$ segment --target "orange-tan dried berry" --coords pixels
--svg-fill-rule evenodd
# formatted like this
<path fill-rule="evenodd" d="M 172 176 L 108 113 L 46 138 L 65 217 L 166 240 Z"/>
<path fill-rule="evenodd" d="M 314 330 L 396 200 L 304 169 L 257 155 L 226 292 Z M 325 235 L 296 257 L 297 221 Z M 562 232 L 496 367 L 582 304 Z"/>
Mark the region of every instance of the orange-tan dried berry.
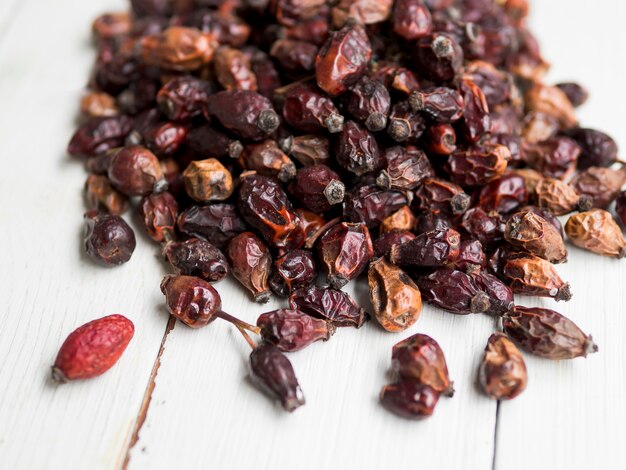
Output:
<path fill-rule="evenodd" d="M 565 226 L 565 230 L 569 239 L 574 245 L 597 254 L 619 258 L 623 258 L 626 254 L 626 243 L 621 229 L 610 213 L 601 209 L 593 209 L 593 210 L 573 215 L 570 217 Z"/>

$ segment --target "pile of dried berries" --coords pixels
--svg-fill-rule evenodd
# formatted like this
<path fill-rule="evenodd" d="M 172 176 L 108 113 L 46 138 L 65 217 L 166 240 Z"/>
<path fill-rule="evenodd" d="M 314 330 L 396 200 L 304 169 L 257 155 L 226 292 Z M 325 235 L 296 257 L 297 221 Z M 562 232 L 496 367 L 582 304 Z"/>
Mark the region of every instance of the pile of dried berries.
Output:
<path fill-rule="evenodd" d="M 501 328 L 489 338 L 478 379 L 488 397 L 511 400 L 526 388 L 526 367 L 519 349 L 550 359 L 575 358 L 598 350 L 590 338 L 569 320 L 553 310 L 515 306 L 514 293 L 569 301 L 571 288 L 557 273 L 554 265 L 567 261 L 566 236 L 577 247 L 620 259 L 626 252 L 622 230 L 607 209 L 614 199 L 621 224 L 626 223 L 626 166 L 618 161 L 615 141 L 601 131 L 579 127 L 574 108 L 586 101 L 587 92 L 575 83 L 548 85 L 541 79 L 548 67 L 526 25 L 526 0 L 133 0 L 131 13 L 105 14 L 92 23 L 98 55 L 81 108 L 81 122 L 68 147 L 69 154 L 86 162 L 88 172 L 85 246 L 89 257 L 108 266 L 128 262 L 136 245 L 134 233 L 120 216 L 133 205 L 175 274 L 166 276 L 161 285 L 170 314 L 192 328 L 203 327 L 218 317 L 232 323 L 251 345 L 250 368 L 253 381 L 291 412 L 305 402 L 286 352 L 297 351 L 318 340 L 329 340 L 337 327 L 361 327 L 370 316 L 341 288 L 367 272 L 373 319 L 385 330 L 400 333 L 418 321 L 423 301 L 456 314 L 485 313 L 497 318 Z M 391 355 L 396 381 L 382 389 L 381 402 L 392 411 L 408 418 L 431 416 L 440 394 L 453 395 L 443 351 L 432 338 L 418 333 L 396 344 Z M 73 333 L 61 350 L 53 374 L 62 381 L 99 375 L 116 362 L 132 336 L 133 326 L 116 315 L 88 324 Z M 256 302 L 266 303 L 272 294 L 289 299 L 289 307 L 262 314 L 254 327 L 222 311 L 220 296 L 212 285 L 231 273 Z M 571 215 L 564 228 L 556 216 Z M 321 271 L 324 283 L 315 284 Z"/>

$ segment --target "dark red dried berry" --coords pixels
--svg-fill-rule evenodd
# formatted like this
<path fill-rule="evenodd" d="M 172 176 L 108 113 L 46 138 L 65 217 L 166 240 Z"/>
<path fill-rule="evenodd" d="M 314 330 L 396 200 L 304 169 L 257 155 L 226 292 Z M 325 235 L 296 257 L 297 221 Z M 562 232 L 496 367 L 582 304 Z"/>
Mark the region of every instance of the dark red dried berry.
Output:
<path fill-rule="evenodd" d="M 513 211 L 526 204 L 528 200 L 529 196 L 525 181 L 521 176 L 514 174 L 507 174 L 493 181 L 482 188 L 479 194 L 479 204 L 485 211 L 490 212 L 508 213 Z"/>
<path fill-rule="evenodd" d="M 366 126 L 370 131 L 374 132 L 383 130 L 387 125 L 387 116 L 389 112 L 391 104 L 391 100 L 387 88 L 380 82 L 364 76 L 355 84 L 348 89 L 344 96 L 345 104 L 346 109 L 350 115 Z"/>
<path fill-rule="evenodd" d="M 402 380 L 396 383 L 384 386 L 380 393 L 381 404 L 394 413 L 404 418 L 411 419 L 423 419 L 431 416 L 438 401 L 439 395 L 435 390 L 428 386 L 420 384 L 412 380 Z"/>
<path fill-rule="evenodd" d="M 338 174 L 325 165 L 320 164 L 302 168 L 298 171 L 295 179 L 290 187 L 290 191 L 299 202 L 306 208 L 317 213 L 322 213 L 331 209 L 333 205 L 339 204 L 344 201 L 345 187 Z"/>
<path fill-rule="evenodd" d="M 335 326 L 322 319 L 316 319 L 297 310 L 279 309 L 260 315 L 257 321 L 257 326 L 261 328 L 261 336 L 267 342 L 272 344 L 281 351 L 286 352 L 292 352 L 300 350 L 319 340 L 327 341 L 335 332 Z"/>
<path fill-rule="evenodd" d="M 335 153 L 335 157 L 338 164 L 346 170 L 360 176 L 364 174 L 378 170 L 383 166 L 384 162 L 381 156 L 379 146 L 373 134 L 363 128 L 353 121 L 348 121 L 343 128 L 337 140 Z"/>
<path fill-rule="evenodd" d="M 134 233 L 128 224 L 120 216 L 98 213 L 95 211 L 90 211 L 85 214 L 85 231 L 84 240 L 86 253 L 95 261 L 103 265 L 112 266 L 122 264 L 130 260 L 132 254 L 136 246 L 136 241 Z"/>
<path fill-rule="evenodd" d="M 341 132 L 344 125 L 344 118 L 339 112 L 330 98 L 322 93 L 319 89 L 312 84 L 304 83 L 298 83 L 288 87 L 284 95 L 282 110 L 283 117 L 287 123 L 292 127 L 303 132 L 313 133 L 326 130 L 331 133 Z"/>
<path fill-rule="evenodd" d="M 401 244 L 412 240 L 416 237 L 412 232 L 406 231 L 392 231 L 384 233 L 377 239 L 373 242 L 375 256 L 388 256 L 393 246 Z"/>
<path fill-rule="evenodd" d="M 226 249 L 225 253 L 228 260 L 234 277 L 252 294 L 255 301 L 261 303 L 269 302 L 270 296 L 269 286 L 268 282 L 271 269 L 272 261 L 271 255 L 268 248 L 261 239 L 251 232 L 244 232 L 237 235 L 230 240 Z"/>
<path fill-rule="evenodd" d="M 208 282 L 196 277 L 180 275 L 176 276 L 172 275 L 168 275 L 163 280 L 161 284 L 161 291 L 166 297 L 166 303 L 169 313 L 187 325 L 192 328 L 200 328 L 205 326 L 216 318 L 216 314 L 221 310 L 221 299 L 217 291 Z"/>
<path fill-rule="evenodd" d="M 310 286 L 304 289 L 300 289 L 293 292 L 290 297 L 290 307 L 311 316 L 324 319 L 337 326 L 344 327 L 351 326 L 359 328 L 364 324 L 368 317 L 364 310 L 358 306 L 354 300 L 345 292 L 327 287 Z"/>
<path fill-rule="evenodd" d="M 429 79 L 435 81 L 450 81 L 455 78 L 462 66 L 464 57 L 462 49 L 456 40 L 450 35 L 446 33 L 436 33 L 420 38 L 417 42 L 414 50 L 414 54 L 420 71 Z"/>
<path fill-rule="evenodd" d="M 411 41 L 418 39 L 430 33 L 432 28 L 432 20 L 431 13 L 422 0 L 396 0 L 393 11 L 392 17 L 393 31 L 406 40 Z"/>
<path fill-rule="evenodd" d="M 142 196 L 165 189 L 166 183 L 158 160 L 156 156 L 146 148 L 139 146 L 130 146 L 122 149 L 115 154 L 110 163 L 108 174 L 109 179 L 114 186 L 123 193 L 130 196 Z"/>
<path fill-rule="evenodd" d="M 178 214 L 178 205 L 175 198 L 168 192 L 163 192 L 147 196 L 142 199 L 139 206 L 139 211 L 148 234 L 155 242 L 161 242 L 173 237 L 175 233 L 175 227 Z"/>
<path fill-rule="evenodd" d="M 269 279 L 269 284 L 273 292 L 284 297 L 288 297 L 294 290 L 307 287 L 313 283 L 317 276 L 317 265 L 313 255 L 310 251 L 302 250 L 292 250 L 277 259 L 274 263 L 274 268 Z"/>
<path fill-rule="evenodd" d="M 442 268 L 426 276 L 419 277 L 416 281 L 422 293 L 423 298 L 428 302 L 453 313 L 462 314 L 479 313 L 488 312 L 491 308 L 491 303 L 488 295 L 479 288 L 472 276 L 463 272 L 446 268 Z"/>
<path fill-rule="evenodd" d="M 208 96 L 212 91 L 209 82 L 197 78 L 190 75 L 186 75 L 174 78 L 164 85 L 158 93 L 156 97 L 157 103 L 164 114 L 171 120 L 177 121 L 188 120 L 201 114 Z"/>
<path fill-rule="evenodd" d="M 408 190 L 413 190 L 427 178 L 431 178 L 435 176 L 435 171 L 424 153 L 416 147 L 410 146 L 405 147 L 401 146 L 395 146 L 385 150 L 385 160 L 387 164 L 386 168 L 378 175 L 376 182 L 380 187 L 385 189 Z"/>
<path fill-rule="evenodd" d="M 123 145 L 126 137 L 130 132 L 132 128 L 132 120 L 126 116 L 120 116 L 91 118 L 79 127 L 74 134 L 69 142 L 67 150 L 70 155 L 77 157 L 92 157 L 96 155 L 102 154 L 112 149 Z"/>
<path fill-rule="evenodd" d="M 575 141 L 581 149 L 577 165 L 579 169 L 586 169 L 590 167 L 609 167 L 618 160 L 618 147 L 614 139 L 603 132 L 594 129 L 584 128 L 575 128 L 566 131 L 566 135 Z"/>
<path fill-rule="evenodd" d="M 418 235 L 415 239 L 400 245 L 395 245 L 391 248 L 390 259 L 394 264 L 410 266 L 431 267 L 438 267 L 455 261 L 459 254 L 461 236 L 456 230 L 450 228 L 445 230 L 435 230 Z"/>
<path fill-rule="evenodd" d="M 239 233 L 246 230 L 245 224 L 238 214 L 234 205 L 230 204 L 210 204 L 202 206 L 191 206 L 181 213 L 178 219 L 177 224 L 179 230 L 186 235 L 198 237 L 209 241 L 218 248 L 223 248 L 229 240 Z"/>
<path fill-rule="evenodd" d="M 444 87 L 434 87 L 423 90 L 419 90 L 412 93 L 409 99 L 409 103 L 414 111 L 419 111 L 424 113 L 430 118 L 437 122 L 446 123 L 451 123 L 457 121 L 463 116 L 464 106 L 464 102 L 463 98 L 459 92 L 453 89 Z"/>
<path fill-rule="evenodd" d="M 217 282 L 221 280 L 228 274 L 229 270 L 228 264 L 225 257 L 217 248 L 207 241 L 196 238 L 191 238 L 181 242 L 171 242 L 166 245 L 163 252 L 170 265 L 175 269 L 178 274 L 198 277 L 209 282 Z"/>
<path fill-rule="evenodd" d="M 426 178 L 415 193 L 415 199 L 413 203 L 413 207 L 423 210 L 437 212 L 442 211 L 451 214 L 458 215 L 464 213 L 468 208 L 470 204 L 470 197 L 463 190 L 460 186 L 445 180 L 438 178 Z"/>

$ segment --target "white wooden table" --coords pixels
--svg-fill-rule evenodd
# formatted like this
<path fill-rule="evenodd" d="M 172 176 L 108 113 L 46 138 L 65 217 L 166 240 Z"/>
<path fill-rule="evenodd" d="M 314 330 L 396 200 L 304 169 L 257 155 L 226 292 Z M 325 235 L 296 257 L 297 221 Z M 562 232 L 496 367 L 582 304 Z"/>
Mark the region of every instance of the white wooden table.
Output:
<path fill-rule="evenodd" d="M 144 468 L 279 469 L 286 468 L 500 470 L 625 468 L 626 264 L 570 249 L 570 262 L 558 269 L 573 285 L 574 299 L 566 304 L 524 299 L 530 304 L 556 308 L 593 334 L 601 351 L 585 360 L 553 362 L 528 356 L 529 386 L 516 401 L 498 404 L 479 394 L 474 384 L 477 365 L 493 325 L 487 316 L 455 316 L 426 307 L 417 326 L 401 335 L 386 334 L 371 323 L 361 330 L 341 329 L 329 343 L 317 344 L 291 357 L 307 399 L 307 405 L 291 415 L 284 413 L 249 385 L 246 366 L 248 347 L 234 329 L 219 321 L 198 332 L 177 324 L 170 332 L 159 284 L 166 268 L 134 219 L 139 247 L 127 265 L 111 270 L 96 267 L 81 254 L 83 168 L 64 154 L 80 97 L 94 53 L 89 44 L 89 21 L 102 11 L 126 9 L 125 0 L 0 0 L 0 214 L 0 469 L 75 469 Z M 533 25 L 553 66 L 552 80 L 576 79 L 589 86 L 593 98 L 579 113 L 584 124 L 609 131 L 625 149 L 626 4 L 621 0 L 534 0 Z M 434 336 L 445 350 L 457 393 L 453 399 L 441 399 L 433 418 L 424 422 L 408 422 L 390 415 L 377 404 L 378 391 L 387 378 L 391 345 L 417 331 Z M 134 321 L 137 334 L 119 364 L 101 378 L 57 387 L 49 383 L 49 366 L 67 333 L 89 320 L 112 313 L 122 313 Z M 219 284 L 226 310 L 252 322 L 265 307 L 254 306 L 232 281 Z M 367 298 L 360 285 L 357 298 Z"/>

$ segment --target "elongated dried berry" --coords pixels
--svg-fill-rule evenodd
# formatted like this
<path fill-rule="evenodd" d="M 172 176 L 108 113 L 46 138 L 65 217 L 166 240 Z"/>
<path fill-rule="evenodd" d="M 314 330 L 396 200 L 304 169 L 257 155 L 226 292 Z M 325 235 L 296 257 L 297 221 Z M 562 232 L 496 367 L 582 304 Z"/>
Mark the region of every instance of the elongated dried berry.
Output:
<path fill-rule="evenodd" d="M 578 173 L 573 179 L 570 184 L 578 194 L 586 196 L 592 199 L 594 208 L 605 209 L 618 195 L 622 187 L 626 181 L 626 167 L 616 168 L 590 167 Z"/>
<path fill-rule="evenodd" d="M 517 174 L 508 173 L 493 181 L 482 188 L 479 194 L 479 206 L 487 212 L 495 211 L 501 213 L 509 213 L 523 206 L 528 202 L 529 196 L 529 191 L 525 179 L 521 176 Z"/>
<path fill-rule="evenodd" d="M 290 187 L 292 193 L 302 206 L 316 213 L 322 213 L 331 209 L 333 205 L 343 202 L 345 193 L 345 186 L 339 175 L 327 166 L 322 164 L 305 167 L 299 170 L 293 183 Z"/>
<path fill-rule="evenodd" d="M 375 132 L 383 130 L 387 125 L 387 116 L 389 112 L 391 104 L 391 99 L 387 88 L 380 82 L 364 75 L 356 84 L 349 88 L 345 95 L 345 105 L 348 112 L 353 117 L 366 126 L 370 131 Z"/>
<path fill-rule="evenodd" d="M 172 26 L 164 31 L 157 34 L 145 36 L 139 41 L 138 54 L 142 61 L 149 66 L 159 67 L 164 69 L 184 72 L 196 70 L 211 60 L 215 51 L 216 46 L 213 35 L 202 32 L 194 28 L 189 28 L 178 26 Z"/>
<path fill-rule="evenodd" d="M 596 209 L 589 211 L 580 213 L 571 216 L 565 226 L 565 230 L 569 239 L 574 245 L 597 254 L 619 258 L 626 256 L 626 243 L 621 229 L 610 213 L 601 209 Z"/>
<path fill-rule="evenodd" d="M 416 420 L 427 418 L 432 415 L 439 398 L 439 394 L 432 388 L 409 379 L 405 379 L 393 384 L 385 385 L 380 392 L 380 400 L 382 405 L 394 413 L 404 418 Z"/>
<path fill-rule="evenodd" d="M 380 169 L 384 163 L 382 159 L 379 146 L 374 136 L 368 130 L 361 127 L 354 121 L 348 121 L 340 134 L 336 144 L 335 158 L 338 164 L 346 170 L 359 176 Z"/>
<path fill-rule="evenodd" d="M 327 341 L 335 333 L 335 326 L 322 319 L 316 319 L 297 310 L 284 309 L 280 309 L 260 315 L 257 321 L 257 326 L 261 328 L 261 336 L 265 341 L 274 345 L 281 351 L 286 352 L 292 352 L 300 350 L 306 347 L 316 341 L 322 340 Z"/>
<path fill-rule="evenodd" d="M 412 206 L 423 210 L 434 211 L 436 212 L 441 211 L 452 214 L 457 215 L 464 213 L 468 208 L 470 204 L 470 197 L 463 190 L 460 186 L 445 180 L 438 178 L 426 178 L 415 192 L 415 199 Z"/>
<path fill-rule="evenodd" d="M 249 362 L 250 374 L 253 381 L 259 388 L 271 397 L 279 401 L 286 411 L 291 412 L 305 404 L 305 399 L 292 366 L 288 358 L 275 346 L 271 344 L 261 344 L 252 351 Z"/>
<path fill-rule="evenodd" d="M 230 240 L 225 253 L 230 265 L 231 271 L 234 277 L 252 294 L 255 301 L 261 303 L 265 303 L 269 301 L 270 295 L 268 280 L 271 269 L 272 261 L 269 250 L 265 244 L 257 236 L 250 232 L 244 232 L 237 235 Z"/>
<path fill-rule="evenodd" d="M 464 102 L 463 98 L 459 92 L 453 89 L 444 87 L 435 87 L 413 92 L 409 99 L 409 103 L 414 111 L 421 111 L 434 121 L 444 123 L 451 123 L 459 120 L 463 116 L 464 106 Z"/>
<path fill-rule="evenodd" d="M 156 156 L 146 148 L 139 146 L 130 146 L 122 149 L 115 154 L 112 159 L 108 171 L 108 177 L 112 184 L 120 191 L 125 194 L 130 196 L 145 195 L 165 189 L 166 183 L 158 160 Z"/>
<path fill-rule="evenodd" d="M 370 293 L 370 298 L 373 308 L 373 316 L 385 330 L 393 332 L 402 331 L 412 326 L 418 320 L 422 307 L 420 290 L 404 271 L 392 264 L 384 258 L 371 262 L 368 273 L 368 281 Z"/>
<path fill-rule="evenodd" d="M 426 276 L 422 276 L 417 279 L 417 283 L 424 299 L 428 302 L 447 311 L 458 314 L 482 313 L 487 312 L 491 309 L 491 303 L 487 294 L 481 291 L 471 275 L 458 271 L 446 268 L 442 268 Z"/>
<path fill-rule="evenodd" d="M 344 203 L 344 216 L 348 221 L 356 223 L 361 222 L 365 224 L 370 228 L 376 227 L 387 217 L 407 204 L 407 199 L 405 195 L 399 191 L 383 190 L 375 185 L 365 185 L 361 186 L 357 186 L 347 193 Z"/>
<path fill-rule="evenodd" d="M 532 168 L 540 172 L 545 176 L 565 180 L 573 174 L 576 168 L 578 158 L 581 152 L 580 147 L 572 139 L 562 136 L 557 136 L 535 144 L 527 143 L 523 144 L 522 149 L 522 156 L 524 161 Z"/>
<path fill-rule="evenodd" d="M 107 316 L 87 323 L 76 329 L 66 338 L 59 351 L 52 369 L 52 378 L 59 383 L 64 383 L 69 381 L 92 378 L 101 375 L 115 365 L 127 347 L 134 335 L 134 324 L 124 316 L 115 314 Z"/>
<path fill-rule="evenodd" d="M 276 61 L 280 67 L 287 75 L 294 76 L 298 76 L 312 71 L 315 65 L 315 61 L 318 51 L 318 47 L 314 44 L 308 42 L 289 39 L 278 39 L 271 45 L 270 54 Z"/>
<path fill-rule="evenodd" d="M 322 267 L 332 287 L 339 289 L 356 277 L 364 270 L 373 255 L 373 246 L 367 226 L 361 223 L 344 223 L 336 224 L 331 228 L 319 239 L 317 248 Z"/>
<path fill-rule="evenodd" d="M 577 325 L 567 318 L 553 310 L 538 308 L 529 308 L 517 306 L 505 317 L 503 323 L 504 333 L 523 349 L 538 356 L 549 359 L 572 359 L 578 357 L 585 357 L 591 353 L 597 352 L 598 348 L 590 336 L 583 333 Z"/>
<path fill-rule="evenodd" d="M 181 275 L 168 275 L 163 280 L 161 284 L 161 290 L 166 298 L 166 303 L 169 313 L 187 325 L 192 328 L 200 328 L 205 326 L 216 318 L 216 313 L 221 310 L 221 298 L 215 289 L 207 282 L 197 277 Z"/>
<path fill-rule="evenodd" d="M 170 264 L 176 271 L 179 274 L 198 277 L 209 282 L 216 282 L 222 280 L 229 272 L 229 267 L 225 257 L 217 248 L 207 241 L 197 238 L 191 238 L 181 242 L 170 242 L 164 248 L 163 253 Z"/>
<path fill-rule="evenodd" d="M 109 266 L 113 266 L 125 263 L 130 260 L 136 246 L 136 239 L 133 231 L 127 223 L 119 216 L 100 213 L 92 210 L 85 214 L 85 228 L 84 243 L 86 252 L 89 257 L 98 263 Z"/>
<path fill-rule="evenodd" d="M 504 263 L 503 270 L 504 279 L 509 285 L 514 293 L 525 295 L 545 297 L 551 297 L 558 301 L 569 301 L 572 296 L 570 284 L 562 280 L 551 263 L 539 257 L 531 255 L 519 255 L 511 257 Z"/>
<path fill-rule="evenodd" d="M 443 230 L 435 230 L 418 235 L 415 239 L 403 244 L 393 246 L 391 250 L 390 257 L 391 262 L 395 264 L 409 266 L 434 267 L 438 267 L 447 263 L 455 261 L 459 254 L 460 243 L 461 239 L 460 234 L 455 230 L 451 228 Z"/>
<path fill-rule="evenodd" d="M 586 169 L 590 167 L 609 167 L 618 160 L 618 147 L 613 138 L 602 132 L 594 129 L 584 128 L 575 128 L 567 131 L 566 135 L 575 141 L 582 150 L 578 158 L 578 169 Z"/>
<path fill-rule="evenodd" d="M 393 246 L 408 242 L 415 238 L 415 236 L 412 232 L 406 231 L 390 231 L 382 234 L 379 238 L 374 241 L 374 246 L 375 256 L 389 256 L 391 250 Z"/>
<path fill-rule="evenodd" d="M 564 82 L 556 84 L 557 89 L 558 88 L 566 95 L 572 106 L 577 107 L 582 106 L 587 100 L 589 96 L 588 91 L 583 87 L 579 84 L 574 82 Z"/>
<path fill-rule="evenodd" d="M 257 144 L 250 144 L 245 146 L 243 151 L 238 159 L 238 163 L 244 170 L 255 171 L 257 174 L 276 178 L 284 182 L 290 181 L 296 174 L 296 168 L 294 164 L 278 145 L 275 141 L 269 139 Z"/>
<path fill-rule="evenodd" d="M 161 242 L 174 236 L 176 223 L 178 215 L 178 204 L 170 192 L 163 192 L 147 196 L 142 199 L 139 206 L 139 211 L 148 234 L 155 242 Z"/>
<path fill-rule="evenodd" d="M 489 338 L 482 361 L 479 367 L 479 383 L 486 395 L 496 400 L 513 399 L 523 392 L 526 387 L 527 379 L 526 365 L 520 352 L 514 344 L 504 335 L 500 333 L 495 333 Z"/>
<path fill-rule="evenodd" d="M 569 185 L 560 180 L 549 178 L 544 178 L 536 184 L 535 193 L 538 207 L 547 209 L 555 215 L 565 215 L 577 209 L 584 210 L 589 210 L 592 206 L 592 200 L 587 196 L 579 196 L 577 192 Z"/>
<path fill-rule="evenodd" d="M 482 90 L 474 81 L 472 77 L 468 75 L 464 75 L 460 80 L 459 87 L 464 103 L 464 113 L 463 126 L 466 136 L 472 143 L 476 143 L 486 134 L 491 130 L 491 120 L 489 112 L 489 106 L 485 95 Z"/>
<path fill-rule="evenodd" d="M 331 133 L 337 133 L 342 131 L 344 124 L 344 118 L 339 112 L 332 100 L 312 84 L 304 83 L 299 83 L 288 87 L 285 93 L 282 111 L 283 116 L 286 122 L 292 127 L 303 132 L 313 133 L 325 130 Z"/>
<path fill-rule="evenodd" d="M 317 276 L 317 265 L 313 255 L 310 251 L 302 250 L 291 250 L 279 258 L 274 263 L 274 269 L 270 277 L 269 282 L 271 289 L 278 295 L 288 297 L 294 290 L 307 287 L 312 284 Z"/>
<path fill-rule="evenodd" d="M 350 326 L 360 328 L 367 321 L 368 316 L 364 309 L 360 308 L 352 298 L 345 292 L 328 287 L 309 286 L 311 287 L 295 290 L 290 297 L 290 308 L 298 310 L 308 315 L 326 320 L 339 327 L 346 327 Z"/>
<path fill-rule="evenodd" d="M 256 77 L 252 70 L 249 58 L 241 51 L 228 46 L 222 46 L 216 50 L 213 62 L 216 79 L 222 86 L 225 90 L 246 90 L 257 91 L 257 82 Z"/>
<path fill-rule="evenodd" d="M 454 394 L 453 383 L 450 379 L 444 354 L 439 344 L 432 338 L 423 334 L 416 334 L 394 345 L 392 352 L 392 370 L 405 380 L 411 380 L 419 384 L 428 386 L 437 392 L 450 397 Z"/>
<path fill-rule="evenodd" d="M 245 223 L 238 214 L 234 205 L 230 204 L 210 204 L 202 206 L 192 206 L 183 211 L 178 218 L 177 225 L 178 229 L 184 234 L 201 238 L 209 241 L 218 248 L 223 248 L 229 240 L 239 233 L 246 231 Z"/>
<path fill-rule="evenodd" d="M 561 233 L 551 224 L 544 218 L 531 211 L 520 211 L 509 218 L 507 222 L 504 234 L 506 240 L 514 246 L 554 263 L 559 263 L 564 262 L 567 258 L 567 253 Z"/>
<path fill-rule="evenodd" d="M 482 271 L 476 271 L 471 273 L 473 279 L 479 289 L 488 296 L 490 305 L 486 313 L 497 315 L 502 315 L 511 309 L 514 305 L 514 297 L 512 289 L 495 276 L 486 272 Z"/>
<path fill-rule="evenodd" d="M 330 145 L 327 139 L 324 137 L 313 135 L 306 135 L 302 136 L 291 136 L 280 142 L 281 146 L 285 152 L 304 166 L 311 166 L 317 164 L 324 164 L 328 162 L 330 158 L 329 149 Z"/>
<path fill-rule="evenodd" d="M 112 149 L 123 145 L 126 137 L 132 129 L 132 122 L 130 118 L 123 116 L 105 117 L 95 117 L 90 119 L 81 125 L 75 132 L 68 145 L 67 150 L 70 155 L 76 157 L 92 157 L 106 152 Z"/>
<path fill-rule="evenodd" d="M 461 221 L 461 227 L 473 238 L 479 240 L 484 247 L 488 250 L 498 246 L 503 241 L 505 225 L 501 216 L 496 212 L 487 212 L 480 207 L 475 207 L 465 212 Z"/>
<path fill-rule="evenodd" d="M 450 156 L 446 167 L 449 175 L 452 181 L 464 187 L 482 186 L 502 176 L 507 168 L 507 162 L 510 158 L 510 152 L 507 147 L 500 145 L 477 147 L 471 147 L 464 151 L 456 151 Z"/>

